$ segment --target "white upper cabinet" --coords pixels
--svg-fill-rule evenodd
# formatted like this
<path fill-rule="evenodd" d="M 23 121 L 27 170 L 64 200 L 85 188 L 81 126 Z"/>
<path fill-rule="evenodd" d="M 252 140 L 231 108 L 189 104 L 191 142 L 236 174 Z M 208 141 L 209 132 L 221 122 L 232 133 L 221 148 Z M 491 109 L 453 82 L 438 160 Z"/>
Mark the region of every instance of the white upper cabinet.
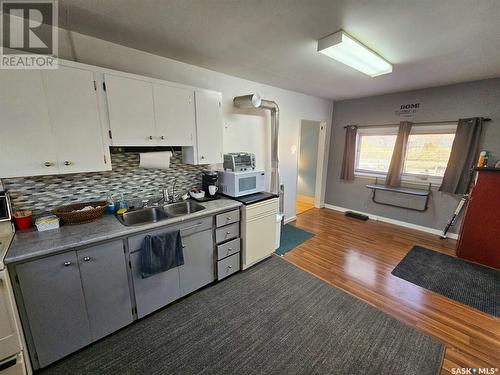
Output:
<path fill-rule="evenodd" d="M 195 116 L 194 91 L 189 89 L 175 87 L 154 83 L 153 86 L 154 110 L 155 115 L 156 131 L 159 146 L 194 146 L 195 124 Z"/>
<path fill-rule="evenodd" d="M 54 140 L 45 98 L 41 72 L 34 70 L 5 70 L 0 72 L 0 177 L 10 177 L 48 174 L 57 173 L 57 157 Z"/>
<path fill-rule="evenodd" d="M 221 104 L 222 100 L 221 94 L 216 92 L 202 91 L 195 91 L 196 122 L 196 146 L 183 149 L 183 159 L 185 163 L 194 164 L 214 164 L 223 162 L 223 121 Z"/>
<path fill-rule="evenodd" d="M 96 94 L 93 73 L 85 70 L 61 66 L 56 70 L 47 70 L 42 73 L 43 77 L 49 113 L 57 147 L 60 173 L 69 173 L 99 171 L 107 169 L 106 160 L 107 162 L 103 141 Z"/>
<path fill-rule="evenodd" d="M 110 162 L 105 159 L 109 152 L 103 141 L 99 110 L 92 72 L 61 66 L 56 70 L 36 71 L 25 70 L 19 71 L 13 70 L 0 72 L 0 178 L 109 170 Z"/>
<path fill-rule="evenodd" d="M 110 126 L 112 134 L 112 144 L 115 146 L 158 146 L 158 141 L 156 133 L 152 84 L 146 81 L 118 76 L 105 74 L 105 80 Z"/>

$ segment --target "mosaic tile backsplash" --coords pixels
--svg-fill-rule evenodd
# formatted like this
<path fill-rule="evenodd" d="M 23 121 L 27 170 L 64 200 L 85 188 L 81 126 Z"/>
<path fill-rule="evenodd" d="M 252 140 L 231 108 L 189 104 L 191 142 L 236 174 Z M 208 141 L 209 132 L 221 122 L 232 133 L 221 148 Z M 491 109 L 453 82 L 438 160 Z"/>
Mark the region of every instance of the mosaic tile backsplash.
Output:
<path fill-rule="evenodd" d="M 174 152 L 170 162 L 170 169 L 164 170 L 139 168 L 139 153 L 121 153 L 111 154 L 112 165 L 113 171 L 62 175 L 58 175 L 2 179 L 3 186 L 9 192 L 14 210 L 30 209 L 36 214 L 61 206 L 77 202 L 95 200 L 106 200 L 109 195 L 122 194 L 128 200 L 140 199 L 161 196 L 162 189 L 167 187 L 171 190 L 173 179 L 177 178 L 176 193 L 186 193 L 191 187 L 201 185 L 201 172 L 207 167 L 182 164 L 182 152 Z"/>

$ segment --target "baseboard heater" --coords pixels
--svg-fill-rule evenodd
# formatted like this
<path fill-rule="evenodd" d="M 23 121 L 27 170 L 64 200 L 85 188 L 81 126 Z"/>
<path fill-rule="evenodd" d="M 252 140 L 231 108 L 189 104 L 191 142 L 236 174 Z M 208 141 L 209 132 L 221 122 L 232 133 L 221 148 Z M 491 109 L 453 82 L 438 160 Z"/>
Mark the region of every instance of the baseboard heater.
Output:
<path fill-rule="evenodd" d="M 344 215 L 350 217 L 364 221 L 368 220 L 370 218 L 366 215 L 362 214 L 352 211 L 346 211 Z"/>

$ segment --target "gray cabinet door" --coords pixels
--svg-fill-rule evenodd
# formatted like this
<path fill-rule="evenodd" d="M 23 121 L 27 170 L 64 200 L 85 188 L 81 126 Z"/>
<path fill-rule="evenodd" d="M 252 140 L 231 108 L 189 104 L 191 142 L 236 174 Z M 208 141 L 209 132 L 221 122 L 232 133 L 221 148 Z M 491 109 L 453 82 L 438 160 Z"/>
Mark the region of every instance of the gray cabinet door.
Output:
<path fill-rule="evenodd" d="M 182 238 L 183 243 L 184 265 L 179 267 L 179 271 L 181 294 L 183 296 L 192 292 L 215 280 L 214 259 L 214 250 L 212 230 L 206 230 Z"/>
<path fill-rule="evenodd" d="M 77 254 L 85 297 L 92 338 L 95 341 L 133 322 L 132 308 L 123 243 L 122 239 L 97 246 L 77 251 Z"/>
<path fill-rule="evenodd" d="M 178 267 L 146 278 L 142 278 L 141 269 L 141 263 L 140 250 L 131 254 L 130 257 L 132 267 L 132 271 L 138 318 L 145 316 L 179 298 L 180 298 L 179 277 L 179 271 Z"/>
<path fill-rule="evenodd" d="M 90 330 L 80 276 L 76 253 L 73 251 L 40 259 L 16 266 L 17 273 L 29 324 L 40 366 L 45 366 L 87 345 L 91 342 Z M 33 351 L 29 352 L 33 357 Z"/>

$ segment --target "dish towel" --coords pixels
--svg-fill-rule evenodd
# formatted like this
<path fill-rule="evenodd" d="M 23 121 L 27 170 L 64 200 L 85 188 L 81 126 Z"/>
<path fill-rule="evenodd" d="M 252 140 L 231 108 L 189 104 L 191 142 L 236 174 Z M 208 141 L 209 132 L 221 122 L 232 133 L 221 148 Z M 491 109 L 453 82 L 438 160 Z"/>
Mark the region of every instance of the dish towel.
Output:
<path fill-rule="evenodd" d="M 146 278 L 154 275 L 182 265 L 184 264 L 184 260 L 181 235 L 179 230 L 152 236 L 148 234 L 143 241 L 141 248 L 141 270 L 142 278 Z"/>

